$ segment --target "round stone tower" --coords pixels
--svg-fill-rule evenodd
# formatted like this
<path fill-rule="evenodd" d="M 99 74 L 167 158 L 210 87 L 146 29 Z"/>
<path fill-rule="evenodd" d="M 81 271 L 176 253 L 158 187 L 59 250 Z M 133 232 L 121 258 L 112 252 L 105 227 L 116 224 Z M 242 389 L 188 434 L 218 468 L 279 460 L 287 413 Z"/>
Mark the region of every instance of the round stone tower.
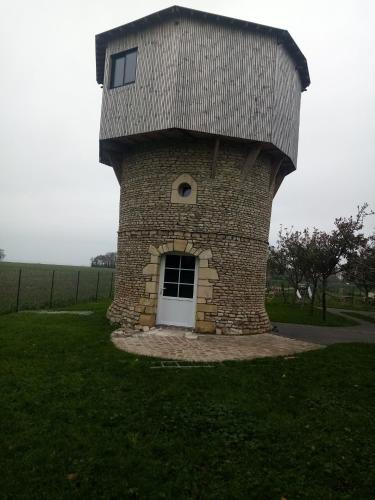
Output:
<path fill-rule="evenodd" d="M 100 134 L 100 161 L 113 167 L 121 188 L 116 283 L 114 299 L 107 316 L 127 329 L 162 324 L 190 327 L 201 333 L 246 334 L 262 333 L 271 330 L 264 304 L 266 263 L 272 200 L 284 177 L 295 169 L 297 156 L 300 96 L 310 82 L 306 60 L 287 31 L 179 7 L 173 7 L 96 36 L 97 82 L 104 85 Z"/>

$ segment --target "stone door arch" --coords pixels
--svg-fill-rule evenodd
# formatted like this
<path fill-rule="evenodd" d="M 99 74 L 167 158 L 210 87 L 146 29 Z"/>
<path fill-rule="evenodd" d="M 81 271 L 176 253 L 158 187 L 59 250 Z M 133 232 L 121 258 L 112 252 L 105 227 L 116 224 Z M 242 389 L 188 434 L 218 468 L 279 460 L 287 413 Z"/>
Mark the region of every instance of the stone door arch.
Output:
<path fill-rule="evenodd" d="M 216 329 L 215 317 L 217 313 L 217 307 L 214 302 L 214 283 L 218 278 L 218 274 L 216 270 L 212 265 L 212 253 L 211 249 L 196 248 L 191 240 L 176 239 L 171 242 L 162 244 L 158 247 L 150 245 L 149 249 L 150 261 L 143 269 L 143 274 L 145 278 L 145 293 L 140 302 L 141 302 L 139 309 L 140 314 L 139 321 L 139 326 L 154 326 L 156 322 L 156 315 L 158 303 L 158 295 L 161 257 L 165 254 L 174 252 L 194 256 L 198 259 L 197 271 L 198 275 L 197 292 L 197 302 L 195 324 L 195 330 L 204 333 L 215 333 Z"/>

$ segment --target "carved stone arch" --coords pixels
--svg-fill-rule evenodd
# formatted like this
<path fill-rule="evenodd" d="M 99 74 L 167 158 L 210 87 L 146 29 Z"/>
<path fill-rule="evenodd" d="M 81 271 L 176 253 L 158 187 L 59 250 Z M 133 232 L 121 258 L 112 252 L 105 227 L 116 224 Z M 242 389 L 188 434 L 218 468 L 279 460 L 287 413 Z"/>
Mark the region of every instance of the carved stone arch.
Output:
<path fill-rule="evenodd" d="M 193 177 L 188 174 L 184 173 L 179 176 L 172 184 L 171 197 L 171 203 L 178 204 L 197 204 L 197 183 Z M 189 185 L 191 189 L 189 195 L 185 196 L 181 194 L 181 189 L 179 189 L 185 185 Z"/>
<path fill-rule="evenodd" d="M 140 314 L 139 321 L 139 326 L 155 326 L 158 298 L 160 269 L 160 263 L 162 255 L 174 252 L 182 253 L 194 256 L 198 258 L 197 295 L 196 320 L 195 330 L 204 333 L 214 333 L 216 329 L 214 318 L 217 313 L 217 307 L 213 302 L 213 290 L 214 282 L 219 279 L 217 271 L 212 265 L 212 250 L 195 247 L 193 242 L 189 240 L 176 239 L 171 242 L 162 244 L 158 247 L 151 245 L 149 247 L 150 261 L 143 269 L 143 274 L 146 280 L 144 297 L 141 300 L 137 310 Z"/>

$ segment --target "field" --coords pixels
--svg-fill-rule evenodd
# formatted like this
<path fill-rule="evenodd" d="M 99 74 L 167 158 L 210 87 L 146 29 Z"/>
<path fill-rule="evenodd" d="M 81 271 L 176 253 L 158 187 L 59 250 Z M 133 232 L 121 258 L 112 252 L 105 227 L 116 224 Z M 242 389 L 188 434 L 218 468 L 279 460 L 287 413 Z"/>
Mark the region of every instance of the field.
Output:
<path fill-rule="evenodd" d="M 49 265 L 0 262 L 0 313 L 17 310 L 17 297 L 19 310 L 61 306 L 94 299 L 95 297 L 104 298 L 111 296 L 113 289 L 113 269 L 100 269 L 88 267 Z M 21 275 L 20 292 L 18 297 L 19 272 L 21 268 Z M 78 294 L 76 289 L 79 275 Z M 51 296 L 52 280 L 53 278 L 53 289 Z"/>
<path fill-rule="evenodd" d="M 3 315 L 0 319 L 0 344 L 4 361 L 0 365 L 1 432 L 0 463 L 2 474 L 1 497 L 5 499 L 137 498 L 184 499 L 237 498 L 256 499 L 360 499 L 375 498 L 375 345 L 338 345 L 288 358 L 271 358 L 245 362 L 227 362 L 194 369 L 163 369 L 157 360 L 138 357 L 115 349 L 108 338 L 112 329 L 104 317 L 108 302 L 82 305 L 96 312 L 91 316 L 50 316 L 28 313 Z"/>

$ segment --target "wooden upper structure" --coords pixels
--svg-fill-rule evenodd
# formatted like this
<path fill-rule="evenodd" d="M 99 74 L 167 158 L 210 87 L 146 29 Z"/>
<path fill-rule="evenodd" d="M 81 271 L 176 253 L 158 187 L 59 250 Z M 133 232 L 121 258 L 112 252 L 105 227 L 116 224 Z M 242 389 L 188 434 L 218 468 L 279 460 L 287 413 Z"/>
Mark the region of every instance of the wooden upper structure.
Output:
<path fill-rule="evenodd" d="M 310 83 L 308 68 L 305 58 L 287 31 L 181 7 L 174 6 L 96 36 L 96 62 L 97 82 L 103 85 L 103 94 L 100 133 L 100 162 L 114 166 L 116 156 L 128 144 L 166 136 L 178 136 L 184 134 L 222 138 L 260 145 L 272 155 L 283 158 L 285 174 L 296 168 L 298 144 L 300 96 Z M 113 55 L 136 48 L 138 52 L 137 58 L 136 81 L 132 84 L 110 89 L 111 62 Z"/>

